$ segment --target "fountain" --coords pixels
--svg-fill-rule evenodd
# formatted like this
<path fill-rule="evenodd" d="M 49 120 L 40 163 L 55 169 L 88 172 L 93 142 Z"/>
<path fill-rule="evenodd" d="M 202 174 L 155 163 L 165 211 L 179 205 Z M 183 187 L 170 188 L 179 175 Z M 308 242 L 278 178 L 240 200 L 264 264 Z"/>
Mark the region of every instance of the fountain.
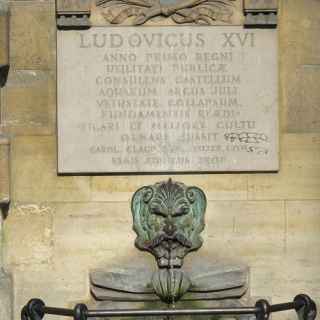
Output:
<path fill-rule="evenodd" d="M 203 191 L 196 187 L 189 187 L 182 183 L 170 180 L 161 182 L 149 186 L 145 186 L 136 191 L 132 198 L 131 207 L 133 218 L 133 228 L 137 236 L 135 244 L 138 249 L 151 253 L 156 259 L 157 267 L 155 271 L 147 267 L 138 269 L 130 267 L 110 270 L 96 270 L 90 273 L 91 291 L 97 301 L 109 301 L 120 299 L 120 294 L 123 301 L 141 301 L 159 298 L 163 302 L 171 306 L 181 300 L 193 301 L 212 300 L 231 298 L 239 299 L 247 292 L 248 267 L 240 265 L 234 265 L 216 264 L 203 261 L 192 266 L 191 270 L 183 270 L 184 257 L 190 252 L 198 250 L 201 246 L 203 241 L 200 235 L 205 226 L 206 197 Z M 99 307 L 103 307 L 104 303 L 99 302 Z"/>
<path fill-rule="evenodd" d="M 201 316 L 205 319 L 216 319 L 222 315 L 230 315 L 237 319 L 248 320 L 256 317 L 257 320 L 268 320 L 270 313 L 292 309 L 296 310 L 300 320 L 314 320 L 316 316 L 316 306 L 312 299 L 302 294 L 296 296 L 292 302 L 283 304 L 271 305 L 265 300 L 259 299 L 252 308 L 244 305 L 253 303 L 248 288 L 248 267 L 240 264 L 215 263 L 203 260 L 184 268 L 184 259 L 187 254 L 200 248 L 203 241 L 200 235 L 205 226 L 206 196 L 200 188 L 187 186 L 180 182 L 169 180 L 146 186 L 137 190 L 132 197 L 131 208 L 133 219 L 133 229 L 137 236 L 135 244 L 138 249 L 152 254 L 156 261 L 156 270 L 148 266 L 139 267 L 130 265 L 106 270 L 102 269 L 93 270 L 90 274 L 90 287 L 94 302 L 89 304 L 90 310 L 83 304 L 77 304 L 74 309 L 66 309 L 47 307 L 42 300 L 32 299 L 22 310 L 22 320 L 41 320 L 45 314 L 52 314 L 70 316 L 77 320 L 84 320 L 91 318 L 130 317 L 151 319 L 156 316 L 175 317 L 180 315 L 189 316 Z M 132 308 L 139 302 L 143 304 L 149 308 Z M 129 308 L 118 307 L 120 302 L 126 304 Z M 160 310 L 154 307 L 160 305 Z"/>

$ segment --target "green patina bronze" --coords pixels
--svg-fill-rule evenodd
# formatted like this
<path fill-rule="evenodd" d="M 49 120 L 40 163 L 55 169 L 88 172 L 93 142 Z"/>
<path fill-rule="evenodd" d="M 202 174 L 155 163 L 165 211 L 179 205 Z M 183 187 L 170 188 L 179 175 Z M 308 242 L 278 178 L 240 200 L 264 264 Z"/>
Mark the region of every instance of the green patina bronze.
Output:
<path fill-rule="evenodd" d="M 200 234 L 203 230 L 205 225 L 204 220 L 204 215 L 206 207 L 206 198 L 204 192 L 200 189 L 196 187 L 189 187 L 182 183 L 170 180 L 152 185 L 143 187 L 136 191 L 132 199 L 133 228 L 137 235 L 135 243 L 138 248 L 152 253 L 156 259 L 159 269 L 153 274 L 151 283 L 155 292 L 161 300 L 167 303 L 173 303 L 178 300 L 187 292 L 191 285 L 189 277 L 181 269 L 185 255 L 201 247 L 202 241 Z"/>
<path fill-rule="evenodd" d="M 190 252 L 196 250 L 202 246 L 202 239 L 199 234 L 203 231 L 205 224 L 204 219 L 204 215 L 206 207 L 206 198 L 204 192 L 200 189 L 196 187 L 189 187 L 182 183 L 169 180 L 165 182 L 160 182 L 150 186 L 143 187 L 136 191 L 132 199 L 133 228 L 137 235 L 135 244 L 139 249 L 148 251 L 154 255 L 160 268 L 178 268 L 182 266 L 184 256 Z"/>

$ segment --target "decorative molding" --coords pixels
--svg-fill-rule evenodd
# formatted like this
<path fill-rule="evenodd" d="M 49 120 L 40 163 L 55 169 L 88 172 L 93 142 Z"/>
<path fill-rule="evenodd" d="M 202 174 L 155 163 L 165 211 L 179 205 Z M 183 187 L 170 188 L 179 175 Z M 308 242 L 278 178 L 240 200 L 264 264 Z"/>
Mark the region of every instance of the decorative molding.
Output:
<path fill-rule="evenodd" d="M 244 11 L 245 19 L 244 26 L 247 27 L 273 28 L 275 28 L 277 25 L 278 0 L 244 0 Z"/>
<path fill-rule="evenodd" d="M 232 24 L 236 9 L 235 4 L 237 0 L 177 0 L 173 1 L 161 0 L 98 0 L 96 4 L 98 8 L 101 8 L 101 14 L 107 23 L 112 24 L 142 25 L 154 18 L 171 18 L 175 24 L 186 24 L 213 25 L 217 22 Z"/>
<path fill-rule="evenodd" d="M 61 12 L 57 14 L 57 27 L 60 29 L 67 29 L 71 28 L 74 29 L 86 29 L 90 27 L 91 25 L 89 18 L 90 16 L 90 12 L 88 11 L 84 11 L 86 12 Z"/>
<path fill-rule="evenodd" d="M 63 29 L 84 29 L 90 27 L 90 20 L 89 22 L 91 4 L 93 0 L 56 0 L 57 25 L 58 28 Z"/>
<path fill-rule="evenodd" d="M 277 12 L 267 12 L 253 13 L 249 12 L 245 14 L 245 22 L 244 26 L 247 27 L 256 27 L 275 28 L 277 25 Z"/>

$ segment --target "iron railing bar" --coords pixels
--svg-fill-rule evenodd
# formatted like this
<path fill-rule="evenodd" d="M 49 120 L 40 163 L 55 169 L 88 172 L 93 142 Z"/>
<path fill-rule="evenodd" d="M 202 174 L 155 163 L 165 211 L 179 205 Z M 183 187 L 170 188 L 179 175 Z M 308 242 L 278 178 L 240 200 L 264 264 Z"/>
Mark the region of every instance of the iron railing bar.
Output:
<path fill-rule="evenodd" d="M 124 316 L 128 317 L 139 316 L 168 316 L 173 315 L 177 316 L 182 315 L 226 315 L 251 314 L 255 314 L 260 310 L 255 307 L 241 307 L 237 308 L 210 308 L 188 309 L 151 309 L 147 310 L 135 309 L 109 310 L 87 310 L 87 317 L 119 317 Z"/>
<path fill-rule="evenodd" d="M 74 314 L 74 310 L 72 309 L 60 308 L 52 307 L 48 307 L 46 305 L 43 309 L 43 312 L 46 314 L 56 315 L 67 316 L 73 316 Z"/>

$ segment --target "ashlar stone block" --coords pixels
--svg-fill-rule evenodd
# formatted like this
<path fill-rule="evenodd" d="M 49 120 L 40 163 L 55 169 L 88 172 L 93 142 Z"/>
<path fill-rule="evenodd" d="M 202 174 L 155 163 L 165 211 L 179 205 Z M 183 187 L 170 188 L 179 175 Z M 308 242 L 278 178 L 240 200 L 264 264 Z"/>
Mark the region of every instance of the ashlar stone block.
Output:
<path fill-rule="evenodd" d="M 284 201 L 209 201 L 205 216 L 206 226 L 203 236 L 204 240 L 203 247 L 199 252 L 207 252 L 208 256 L 216 256 L 222 258 L 226 256 L 239 258 L 244 263 L 248 263 L 250 266 L 255 264 L 257 260 L 278 256 L 282 256 L 284 252 L 285 228 L 285 220 Z"/>
<path fill-rule="evenodd" d="M 320 230 L 320 200 L 313 200 L 301 201 L 298 200 L 294 201 L 286 201 L 286 214 L 288 223 L 287 230 L 287 237 L 286 242 L 287 248 L 287 253 L 292 257 L 302 260 L 311 264 L 318 265 L 320 261 L 320 236 L 319 238 Z"/>
<path fill-rule="evenodd" d="M 47 305 L 61 307 L 74 308 L 75 301 L 80 302 L 86 301 L 90 295 L 85 289 L 86 282 L 84 278 L 80 278 L 78 274 L 74 273 L 59 272 L 53 265 L 32 265 L 30 266 L 22 266 L 13 270 L 14 292 L 14 319 L 20 319 L 21 308 L 33 297 L 38 297 L 44 300 Z M 45 320 L 56 320 L 57 316 L 46 315 Z M 66 320 L 69 318 L 60 318 L 60 320 Z"/>
<path fill-rule="evenodd" d="M 12 280 L 11 276 L 7 273 L 1 268 L 0 269 L 0 319 L 8 319 L 8 320 L 12 319 L 13 311 L 13 287 Z"/>
<path fill-rule="evenodd" d="M 82 176 L 58 176 L 56 165 L 56 141 L 54 136 L 21 136 L 15 138 L 12 144 L 12 178 L 14 185 L 12 196 L 15 201 L 29 203 L 65 201 L 87 201 L 90 197 L 90 177 Z"/>
<path fill-rule="evenodd" d="M 14 69 L 53 69 L 55 64 L 55 48 L 55 17 L 54 4 L 51 2 L 13 1 L 11 5 L 10 34 L 10 63 Z"/>
<path fill-rule="evenodd" d="M 289 107 L 287 116 L 288 122 L 288 127 L 287 129 L 289 132 L 304 133 L 320 132 L 320 93 L 319 89 L 320 75 L 320 64 L 318 65 L 304 65 L 299 68 L 296 73 L 297 79 L 300 85 L 296 87 L 295 92 L 290 100 L 291 103 Z"/>
<path fill-rule="evenodd" d="M 8 80 L 2 94 L 2 120 L 1 124 L 2 130 L 9 133 L 18 135 L 37 134 L 53 134 L 55 131 L 55 79 L 53 72 L 37 70 L 12 70 L 9 74 Z"/>
<path fill-rule="evenodd" d="M 316 199 L 320 198 L 320 138 L 319 134 L 286 134 L 282 136 L 281 147 L 281 167 L 279 173 L 275 174 L 257 174 L 248 176 L 248 198 L 251 200 L 275 200 Z"/>
<path fill-rule="evenodd" d="M 215 174 L 214 176 L 206 174 L 197 175 L 158 175 L 146 176 L 142 175 L 134 176 L 96 176 L 92 177 L 92 182 L 91 186 L 92 190 L 92 200 L 97 201 L 130 201 L 133 194 L 139 187 L 166 180 L 171 177 L 174 180 L 183 182 L 188 185 L 194 185 L 199 187 L 205 191 L 208 200 L 225 200 L 229 199 L 236 200 L 243 200 L 247 199 L 247 175 Z"/>
<path fill-rule="evenodd" d="M 52 240 L 52 217 L 53 211 L 51 207 L 45 204 L 15 204 L 11 207 L 10 214 L 4 223 L 4 232 L 6 241 L 5 252 L 5 258 L 6 264 L 10 267 L 21 265 L 50 264 L 52 260 L 52 249 L 53 245 Z"/>

